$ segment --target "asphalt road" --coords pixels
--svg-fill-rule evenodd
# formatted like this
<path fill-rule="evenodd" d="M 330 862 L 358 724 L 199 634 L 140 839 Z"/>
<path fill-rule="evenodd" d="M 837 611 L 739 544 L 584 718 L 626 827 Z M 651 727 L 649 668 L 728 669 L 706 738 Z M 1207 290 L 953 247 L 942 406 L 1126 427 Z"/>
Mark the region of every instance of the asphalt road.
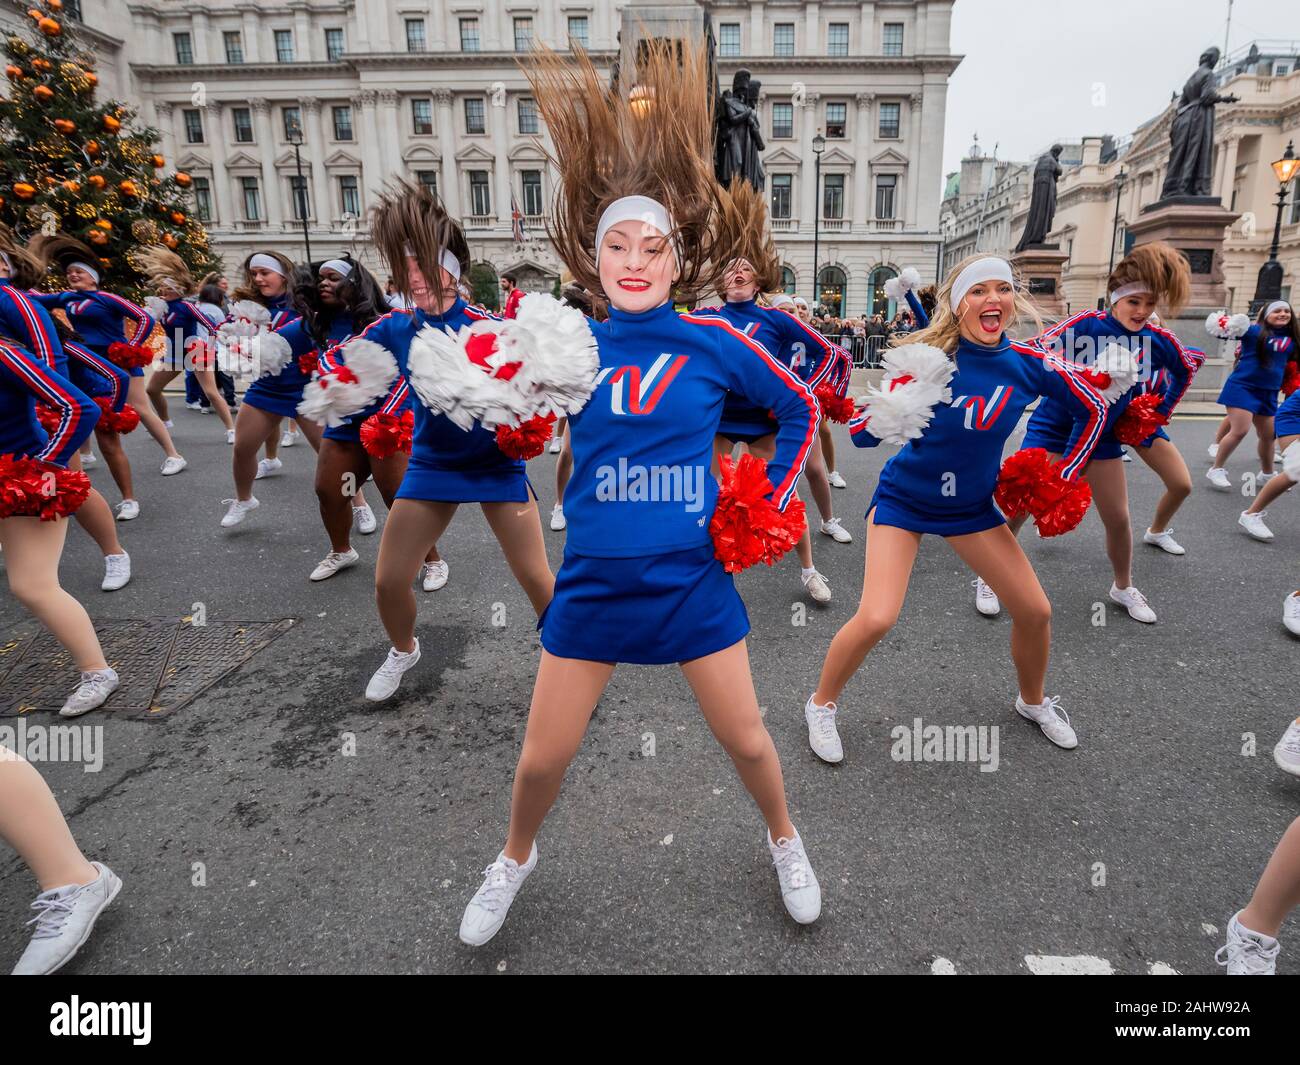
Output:
<path fill-rule="evenodd" d="M 845 693 L 840 723 L 848 756 L 840 767 L 824 766 L 809 752 L 801 709 L 832 635 L 854 608 L 863 571 L 862 514 L 888 447 L 856 452 L 839 428 L 840 468 L 850 487 L 834 496 L 856 543 L 814 545 L 836 599 L 795 625 L 803 599 L 795 563 L 742 575 L 756 685 L 784 767 L 793 812 L 823 886 L 824 914 L 814 927 L 798 928 L 784 916 L 759 817 L 673 668 L 620 667 L 539 839 L 541 860 L 495 941 L 473 951 L 455 937 L 461 911 L 503 841 L 509 798 L 539 648 L 533 617 L 476 507 L 463 508 L 441 545 L 452 571 L 447 588 L 421 598 L 423 661 L 394 700 L 377 708 L 361 699 L 365 682 L 388 649 L 373 608 L 371 571 L 379 537 L 357 538 L 364 563 L 321 585 L 306 577 L 327 548 L 312 496 L 312 452 L 305 445 L 283 451 L 284 474 L 256 488 L 264 506 L 234 532 L 218 528 L 229 486 L 229 452 L 215 419 L 180 410 L 176 435 L 191 468 L 172 479 L 156 474 L 161 455 L 141 429 L 129 441 L 143 514 L 121 529 L 136 571 L 126 590 L 101 594 L 99 556 L 85 534 L 71 530 L 62 570 L 64 585 L 99 617 L 183 616 L 203 602 L 209 619 L 300 619 L 290 632 L 186 708 L 158 721 L 114 720 L 111 709 L 81 720 L 104 728 L 105 764 L 97 774 L 70 763 L 41 765 L 87 855 L 108 861 L 126 885 L 70 971 L 93 973 L 296 972 L 756 972 L 1026 972 L 1026 956 L 1094 957 L 1127 974 L 1161 962 L 1183 973 L 1210 973 L 1226 920 L 1246 899 L 1276 840 L 1300 808 L 1300 782 L 1275 768 L 1270 749 L 1300 707 L 1294 679 L 1299 644 L 1280 625 L 1281 599 L 1300 584 L 1300 499 L 1282 498 L 1269 514 L 1277 541 L 1258 545 L 1234 525 L 1241 501 L 1210 490 L 1203 480 L 1212 420 L 1177 420 L 1171 434 L 1188 459 L 1197 487 L 1175 523 L 1185 558 L 1136 545 L 1136 579 L 1160 617 L 1144 627 L 1104 601 L 1110 580 L 1095 512 L 1070 537 L 1025 543 L 1056 611 L 1049 693 L 1061 695 L 1081 738 L 1076 752 L 1059 751 L 1015 714 L 1008 621 L 975 614 L 969 574 L 942 541 L 925 539 L 901 620 Z M 920 717 L 925 724 L 997 726 L 999 764 L 895 761 L 891 729 Z M 22 951 L 34 881 L 10 852 L 0 855 L 0 968 Z M 1139 535 L 1159 493 L 1156 476 L 1136 462 L 1127 467 Z M 1284 928 L 1280 971 L 1300 971 L 1300 919 Z M 530 470 L 550 512 L 554 458 L 543 455 Z M 7 594 L 0 603 L 0 626 L 19 634 L 31 623 Z M 546 532 L 553 565 L 561 560 L 562 534 Z M 102 464 L 93 481 L 116 502 Z M 1257 754 L 1243 756 L 1244 734 L 1256 736 Z M 643 734 L 654 733 L 654 757 L 643 757 Z"/>

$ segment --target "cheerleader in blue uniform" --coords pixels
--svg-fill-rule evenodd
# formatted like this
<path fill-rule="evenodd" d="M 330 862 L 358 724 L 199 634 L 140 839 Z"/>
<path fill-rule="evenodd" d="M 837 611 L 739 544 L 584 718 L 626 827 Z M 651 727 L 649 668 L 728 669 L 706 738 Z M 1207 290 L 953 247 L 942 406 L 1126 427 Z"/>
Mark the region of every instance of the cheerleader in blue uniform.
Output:
<path fill-rule="evenodd" d="M 1121 392 L 1117 385 L 1108 410 L 1105 428 L 1085 472 L 1106 536 L 1106 547 L 1114 578 L 1108 597 L 1139 622 L 1154 623 L 1158 617 L 1132 579 L 1132 533 L 1120 435 L 1139 434 L 1127 441 L 1138 456 L 1160 476 L 1166 487 L 1143 541 L 1176 556 L 1186 553 L 1169 529 L 1173 515 L 1192 490 L 1187 465 L 1163 429 L 1204 360 L 1203 352 L 1185 347 L 1172 332 L 1150 322 L 1158 303 L 1174 316 L 1185 303 L 1190 289 L 1190 270 L 1184 256 L 1168 244 L 1156 242 L 1138 246 L 1115 267 L 1107 281 L 1110 311 L 1090 310 L 1068 317 L 1031 341 L 1069 362 L 1092 367 L 1111 344 L 1137 358 L 1135 380 Z M 1021 449 L 1044 448 L 1054 460 L 1062 454 L 1074 428 L 1074 412 L 1048 397 L 1029 419 Z M 976 580 L 976 606 L 981 614 L 993 616 L 1000 610 L 996 594 L 983 582 Z M 1026 516 L 1011 519 L 1012 532 L 1018 533 Z M 1144 429 L 1137 416 L 1146 410 L 1151 424 Z"/>
<path fill-rule="evenodd" d="M 1238 525 L 1255 539 L 1265 542 L 1273 540 L 1275 536 L 1263 520 L 1266 510 L 1273 502 L 1300 482 L 1300 389 L 1296 389 L 1278 408 L 1274 421 L 1277 447 L 1283 457 L 1283 469 L 1268 480 L 1258 492 L 1250 507 L 1239 516 Z"/>
<path fill-rule="evenodd" d="M 709 537 L 719 489 L 710 472 L 714 436 L 729 391 L 776 415 L 776 448 L 767 469 L 775 509 L 788 508 L 817 432 L 818 406 L 804 382 L 722 318 L 674 312 L 673 287 L 685 296 L 717 281 L 737 242 L 728 234 L 710 235 L 710 216 L 721 198 L 708 161 L 711 139 L 703 55 L 687 42 L 680 57 L 652 49 L 639 66 L 637 83 L 654 103 L 653 113 L 640 119 L 624 95 L 609 90 L 586 56 L 541 55 L 530 75 L 562 178 L 550 234 L 574 278 L 609 299 L 609 321 L 593 326 L 601 363 L 595 392 L 569 423 L 575 464 L 565 500 L 569 532 L 553 601 L 541 621 L 543 650 L 514 784 L 507 840 L 464 912 L 459 938 L 480 946 L 499 932 L 514 896 L 538 863 L 536 837 L 616 663 L 679 664 L 714 735 L 726 749 L 767 823 L 768 846 L 787 910 L 801 924 L 817 920 L 821 906 L 820 888 L 788 812 L 779 759 L 762 721 L 749 667 L 745 608 Z M 657 490 L 645 491 L 647 477 L 656 477 Z"/>
<path fill-rule="evenodd" d="M 868 396 L 863 412 L 849 424 L 854 444 L 873 448 L 884 437 L 908 441 L 885 465 L 867 511 L 866 570 L 860 608 L 831 641 L 817 688 L 804 706 L 811 747 L 826 762 L 841 762 L 844 753 L 835 722 L 837 700 L 870 651 L 888 633 L 899 616 L 923 534 L 944 536 L 960 558 L 1004 600 L 1012 616 L 1011 651 L 1019 682 L 1016 712 L 1038 724 L 1049 740 L 1066 750 L 1077 746 L 1077 737 L 1056 697 L 1045 698 L 1044 683 L 1050 647 L 1051 608 L 1034 571 L 994 499 L 1004 445 L 1026 407 L 1041 395 L 1053 398 L 1079 416 L 1061 461 L 1047 475 L 1053 489 L 1068 492 L 1085 468 L 1102 433 L 1107 403 L 1076 369 L 1038 348 L 1007 338 L 1022 316 L 1037 316 L 1016 286 L 1009 263 L 999 258 L 978 256 L 960 262 L 941 286 L 930 327 L 908 337 L 907 345 L 887 355 L 887 389 Z M 888 416 L 894 387 L 938 392 L 926 428 Z M 936 357 L 946 364 L 938 377 L 931 363 Z M 899 369 L 890 369 L 889 359 L 897 356 Z"/>
<path fill-rule="evenodd" d="M 1227 430 L 1220 436 L 1212 467 L 1206 475 L 1212 486 L 1222 491 L 1232 488 L 1225 463 L 1253 425 L 1258 439 L 1259 481 L 1265 481 L 1274 476 L 1275 429 L 1273 421 L 1289 360 L 1300 358 L 1300 333 L 1290 304 L 1278 299 L 1265 306 L 1240 341 L 1240 351 L 1236 364 L 1225 382 L 1217 401 L 1227 408 Z"/>

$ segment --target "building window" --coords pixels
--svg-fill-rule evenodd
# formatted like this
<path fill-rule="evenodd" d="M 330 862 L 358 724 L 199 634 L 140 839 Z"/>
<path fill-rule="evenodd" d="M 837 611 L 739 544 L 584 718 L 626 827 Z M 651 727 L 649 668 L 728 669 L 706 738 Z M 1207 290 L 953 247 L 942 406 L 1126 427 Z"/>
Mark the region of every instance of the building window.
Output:
<path fill-rule="evenodd" d="M 433 133 L 432 110 L 431 100 L 425 99 L 414 99 L 411 101 L 412 107 L 413 133 L 419 135 L 428 135 Z"/>
<path fill-rule="evenodd" d="M 885 23 L 883 27 L 882 42 L 883 56 L 903 56 L 903 33 L 904 27 L 902 23 Z"/>
<path fill-rule="evenodd" d="M 483 170 L 471 170 L 469 175 L 471 198 L 471 213 L 475 216 L 487 216 L 491 214 L 491 204 L 488 172 Z"/>
<path fill-rule="evenodd" d="M 737 57 L 741 55 L 741 28 L 739 23 L 722 23 L 719 27 L 719 54 L 723 57 Z"/>
<path fill-rule="evenodd" d="M 420 186 L 426 189 L 436 197 L 438 192 L 437 176 L 437 172 L 432 170 L 420 170 L 416 172 L 417 180 Z"/>
<path fill-rule="evenodd" d="M 352 111 L 350 106 L 334 106 L 332 110 L 332 117 L 335 141 L 353 141 Z"/>
<path fill-rule="evenodd" d="M 1290 224 L 1295 224 L 1300 222 L 1300 177 L 1293 182 L 1291 193 L 1291 199 Z"/>
<path fill-rule="evenodd" d="M 63 9 L 68 17 L 78 22 L 82 22 L 83 18 L 80 4 L 80 0 L 64 0 Z"/>
<path fill-rule="evenodd" d="M 223 33 L 223 38 L 226 62 L 230 64 L 242 64 L 244 60 L 241 35 L 239 31 L 227 31 Z"/>
<path fill-rule="evenodd" d="M 877 266 L 868 276 L 869 314 L 878 315 L 887 320 L 892 319 L 897 304 L 886 294 L 885 283 L 897 276 L 896 271 L 886 266 Z"/>
<path fill-rule="evenodd" d="M 532 217 L 543 215 L 542 175 L 540 170 L 526 170 L 522 172 L 523 210 L 525 216 Z"/>
<path fill-rule="evenodd" d="M 204 139 L 201 112 L 197 109 L 184 109 L 182 113 L 187 143 L 194 144 L 203 143 Z"/>
<path fill-rule="evenodd" d="M 828 174 L 823 176 L 823 219 L 830 220 L 843 218 L 844 202 L 844 190 L 845 176 L 841 174 Z"/>
<path fill-rule="evenodd" d="M 830 23 L 828 27 L 828 55 L 834 57 L 846 57 L 849 53 L 849 23 Z"/>
<path fill-rule="evenodd" d="M 187 32 L 183 33 L 174 33 L 173 37 L 176 61 L 180 65 L 192 65 L 194 60 L 191 34 Z"/>
<path fill-rule="evenodd" d="M 826 106 L 826 137 L 830 139 L 842 139 L 846 136 L 847 105 L 843 102 L 829 102 Z"/>
<path fill-rule="evenodd" d="M 242 189 L 244 218 L 249 221 L 259 221 L 261 216 L 258 183 L 257 177 L 242 177 L 240 180 Z"/>
<path fill-rule="evenodd" d="M 405 19 L 405 26 L 406 46 L 408 52 L 417 53 L 422 53 L 426 51 L 425 23 L 423 19 Z"/>
<path fill-rule="evenodd" d="M 485 101 L 479 97 L 466 97 L 464 101 L 466 129 L 466 134 L 485 134 Z"/>
<path fill-rule="evenodd" d="M 295 221 L 301 221 L 310 217 L 310 204 L 308 196 L 307 182 L 306 178 L 294 175 L 290 177 L 291 198 L 293 206 L 293 216 Z"/>
<path fill-rule="evenodd" d="M 236 143 L 252 143 L 254 140 L 250 109 L 246 108 L 233 108 L 232 113 Z"/>
<path fill-rule="evenodd" d="M 781 272 L 783 291 L 788 295 L 795 296 L 797 289 L 797 282 L 795 273 L 791 267 L 787 266 L 781 266 Z"/>
<path fill-rule="evenodd" d="M 293 34 L 291 30 L 274 30 L 275 49 L 278 62 L 292 62 L 294 57 Z"/>
<path fill-rule="evenodd" d="M 194 177 L 193 183 L 196 211 L 199 220 L 206 222 L 212 221 L 212 204 L 211 189 L 209 179 L 205 177 Z"/>
<path fill-rule="evenodd" d="M 772 138 L 793 138 L 793 103 L 773 103 L 772 108 Z"/>
<path fill-rule="evenodd" d="M 355 175 L 345 175 L 339 178 L 340 199 L 342 214 L 355 218 L 360 217 L 360 201 L 358 179 Z"/>
<path fill-rule="evenodd" d="M 535 99 L 527 97 L 521 97 L 518 101 L 518 122 L 520 134 L 539 134 L 538 112 Z"/>
<path fill-rule="evenodd" d="M 533 21 L 531 17 L 518 17 L 513 19 L 514 47 L 516 52 L 526 52 L 531 50 L 533 43 Z"/>
<path fill-rule="evenodd" d="M 282 116 L 285 140 L 291 142 L 296 138 L 302 139 L 301 111 L 299 107 L 283 107 Z"/>
<path fill-rule="evenodd" d="M 480 52 L 480 45 L 479 24 L 477 18 L 461 18 L 459 22 L 461 46 L 462 52 Z"/>
<path fill-rule="evenodd" d="M 792 174 L 772 174 L 771 179 L 771 217 L 775 219 L 788 219 L 792 217 Z"/>
<path fill-rule="evenodd" d="M 843 270 L 836 266 L 827 266 L 821 272 L 817 280 L 817 290 L 814 301 L 827 309 L 832 317 L 842 317 L 845 304 L 846 276 Z"/>
<path fill-rule="evenodd" d="M 774 57 L 790 57 L 795 55 L 795 23 L 776 23 L 774 27 Z"/>
<path fill-rule="evenodd" d="M 894 219 L 896 206 L 895 197 L 897 186 L 897 175 L 887 174 L 889 175 L 878 175 L 875 184 L 875 219 Z"/>
<path fill-rule="evenodd" d="M 343 28 L 326 28 L 325 32 L 326 56 L 328 61 L 338 61 L 342 56 L 345 50 L 344 32 Z"/>
<path fill-rule="evenodd" d="M 585 49 L 589 48 L 589 24 L 587 16 L 569 16 L 568 21 L 568 36 L 571 48 L 576 44 Z"/>
<path fill-rule="evenodd" d="M 900 135 L 900 111 L 901 105 L 897 102 L 882 102 L 880 106 L 878 136 L 883 139 L 897 139 Z"/>

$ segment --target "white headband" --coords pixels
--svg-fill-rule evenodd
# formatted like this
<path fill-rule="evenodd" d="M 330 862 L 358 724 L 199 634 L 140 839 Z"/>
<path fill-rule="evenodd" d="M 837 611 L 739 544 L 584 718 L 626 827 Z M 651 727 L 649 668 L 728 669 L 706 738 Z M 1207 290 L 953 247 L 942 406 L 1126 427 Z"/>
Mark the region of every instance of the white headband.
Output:
<path fill-rule="evenodd" d="M 772 296 L 770 302 L 773 307 L 782 307 L 788 305 L 795 306 L 795 301 L 788 295 L 783 293 L 779 293 Z"/>
<path fill-rule="evenodd" d="M 443 248 L 439 255 L 439 264 L 455 281 L 459 281 L 462 275 L 460 261 L 449 249 Z M 415 251 L 411 245 L 404 245 L 404 254 L 409 258 L 416 258 Z"/>
<path fill-rule="evenodd" d="M 332 259 L 322 263 L 320 269 L 321 270 L 329 269 L 334 271 L 344 278 L 348 277 L 352 270 L 352 265 L 345 260 L 337 259 Z"/>
<path fill-rule="evenodd" d="M 89 264 L 79 261 L 69 263 L 66 269 L 77 268 L 81 269 L 90 275 L 95 283 L 98 284 L 100 277 L 99 272 Z"/>
<path fill-rule="evenodd" d="M 1152 294 L 1151 289 L 1143 282 L 1138 281 L 1121 286 L 1109 294 L 1109 300 L 1112 305 L 1116 303 L 1121 299 L 1127 296 L 1141 294 Z"/>
<path fill-rule="evenodd" d="M 287 279 L 287 275 L 282 264 L 273 256 L 263 253 L 256 253 L 250 259 L 248 265 L 249 271 L 260 268 L 270 270 Z"/>
<path fill-rule="evenodd" d="M 638 220 L 656 229 L 666 237 L 674 228 L 671 216 L 663 205 L 649 196 L 632 195 L 615 200 L 601 215 L 597 228 L 595 246 L 596 262 L 598 266 L 603 239 L 611 227 L 621 222 Z M 679 263 L 681 253 L 675 249 Z"/>
<path fill-rule="evenodd" d="M 1265 317 L 1272 314 L 1276 311 L 1284 309 L 1291 310 L 1290 306 L 1286 301 L 1280 300 L 1276 300 L 1269 304 L 1265 310 Z"/>
<path fill-rule="evenodd" d="M 988 281 L 1003 281 L 1009 283 L 1014 283 L 1011 267 L 1006 260 L 995 257 L 986 257 L 971 263 L 959 273 L 950 290 L 950 305 L 955 310 L 961 303 L 968 291 L 977 284 Z"/>

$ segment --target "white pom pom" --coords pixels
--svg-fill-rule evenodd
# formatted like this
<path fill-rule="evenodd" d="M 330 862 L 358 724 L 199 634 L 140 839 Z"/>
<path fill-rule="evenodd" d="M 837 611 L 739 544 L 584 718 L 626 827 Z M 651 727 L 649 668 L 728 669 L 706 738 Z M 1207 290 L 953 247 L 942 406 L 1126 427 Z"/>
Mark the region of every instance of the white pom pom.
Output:
<path fill-rule="evenodd" d="M 921 284 L 921 278 L 918 270 L 913 267 L 906 267 L 902 271 L 899 277 L 900 282 L 904 292 L 916 290 Z"/>
<path fill-rule="evenodd" d="M 955 370 L 955 364 L 944 351 L 932 345 L 921 343 L 912 343 L 893 348 L 887 348 L 883 362 L 885 385 L 905 375 L 919 381 L 934 385 L 946 393 L 943 403 L 951 399 L 951 391 L 947 388 Z"/>
<path fill-rule="evenodd" d="M 1210 335 L 1222 339 L 1238 339 L 1246 333 L 1250 325 L 1250 320 L 1248 316 L 1240 313 L 1232 315 L 1225 311 L 1211 313 L 1207 318 L 1205 328 Z"/>
<path fill-rule="evenodd" d="M 1300 440 L 1292 442 L 1282 454 L 1282 460 L 1283 473 L 1294 482 L 1300 483 Z"/>
<path fill-rule="evenodd" d="M 341 349 L 341 365 L 335 370 L 318 376 L 306 386 L 298 411 L 300 415 L 319 424 L 335 427 L 343 424 L 347 417 L 377 401 L 385 395 L 399 372 L 397 360 L 385 347 L 371 341 L 359 339 L 346 343 Z"/>
<path fill-rule="evenodd" d="M 270 328 L 271 316 L 269 310 L 261 304 L 251 300 L 240 300 L 233 304 L 230 311 L 230 318 L 236 320 L 247 322 L 262 328 Z"/>
<path fill-rule="evenodd" d="M 884 360 L 885 374 L 880 388 L 870 387 L 861 405 L 870 414 L 866 429 L 882 441 L 901 445 L 920 436 L 932 420 L 934 407 L 951 401 L 950 382 L 955 369 L 953 361 L 940 349 L 931 345 L 917 343 L 887 350 Z"/>
<path fill-rule="evenodd" d="M 277 333 L 265 332 L 252 339 L 250 343 L 254 362 L 254 371 L 257 376 L 274 376 L 283 371 L 293 358 L 292 348 L 287 339 Z"/>
<path fill-rule="evenodd" d="M 1138 358 L 1128 347 L 1112 340 L 1100 351 L 1093 369 L 1109 376 L 1110 384 L 1104 389 L 1097 389 L 1109 405 L 1115 403 L 1137 383 L 1140 373 L 1140 363 Z"/>
<path fill-rule="evenodd" d="M 887 299 L 897 302 L 904 298 L 904 291 L 900 278 L 893 277 L 886 280 L 883 287 Z"/>
<path fill-rule="evenodd" d="M 144 308 L 151 317 L 160 322 L 166 317 L 169 312 L 168 303 L 157 296 L 147 296 L 144 301 Z"/>
<path fill-rule="evenodd" d="M 533 405 L 529 416 L 554 414 L 560 416 L 578 413 L 590 397 L 599 368 L 598 348 L 585 315 L 543 293 L 524 295 L 511 329 L 506 332 L 516 355 L 524 354 L 522 367 L 511 383 L 526 393 Z M 528 336 L 515 341 L 515 333 L 527 329 Z"/>

